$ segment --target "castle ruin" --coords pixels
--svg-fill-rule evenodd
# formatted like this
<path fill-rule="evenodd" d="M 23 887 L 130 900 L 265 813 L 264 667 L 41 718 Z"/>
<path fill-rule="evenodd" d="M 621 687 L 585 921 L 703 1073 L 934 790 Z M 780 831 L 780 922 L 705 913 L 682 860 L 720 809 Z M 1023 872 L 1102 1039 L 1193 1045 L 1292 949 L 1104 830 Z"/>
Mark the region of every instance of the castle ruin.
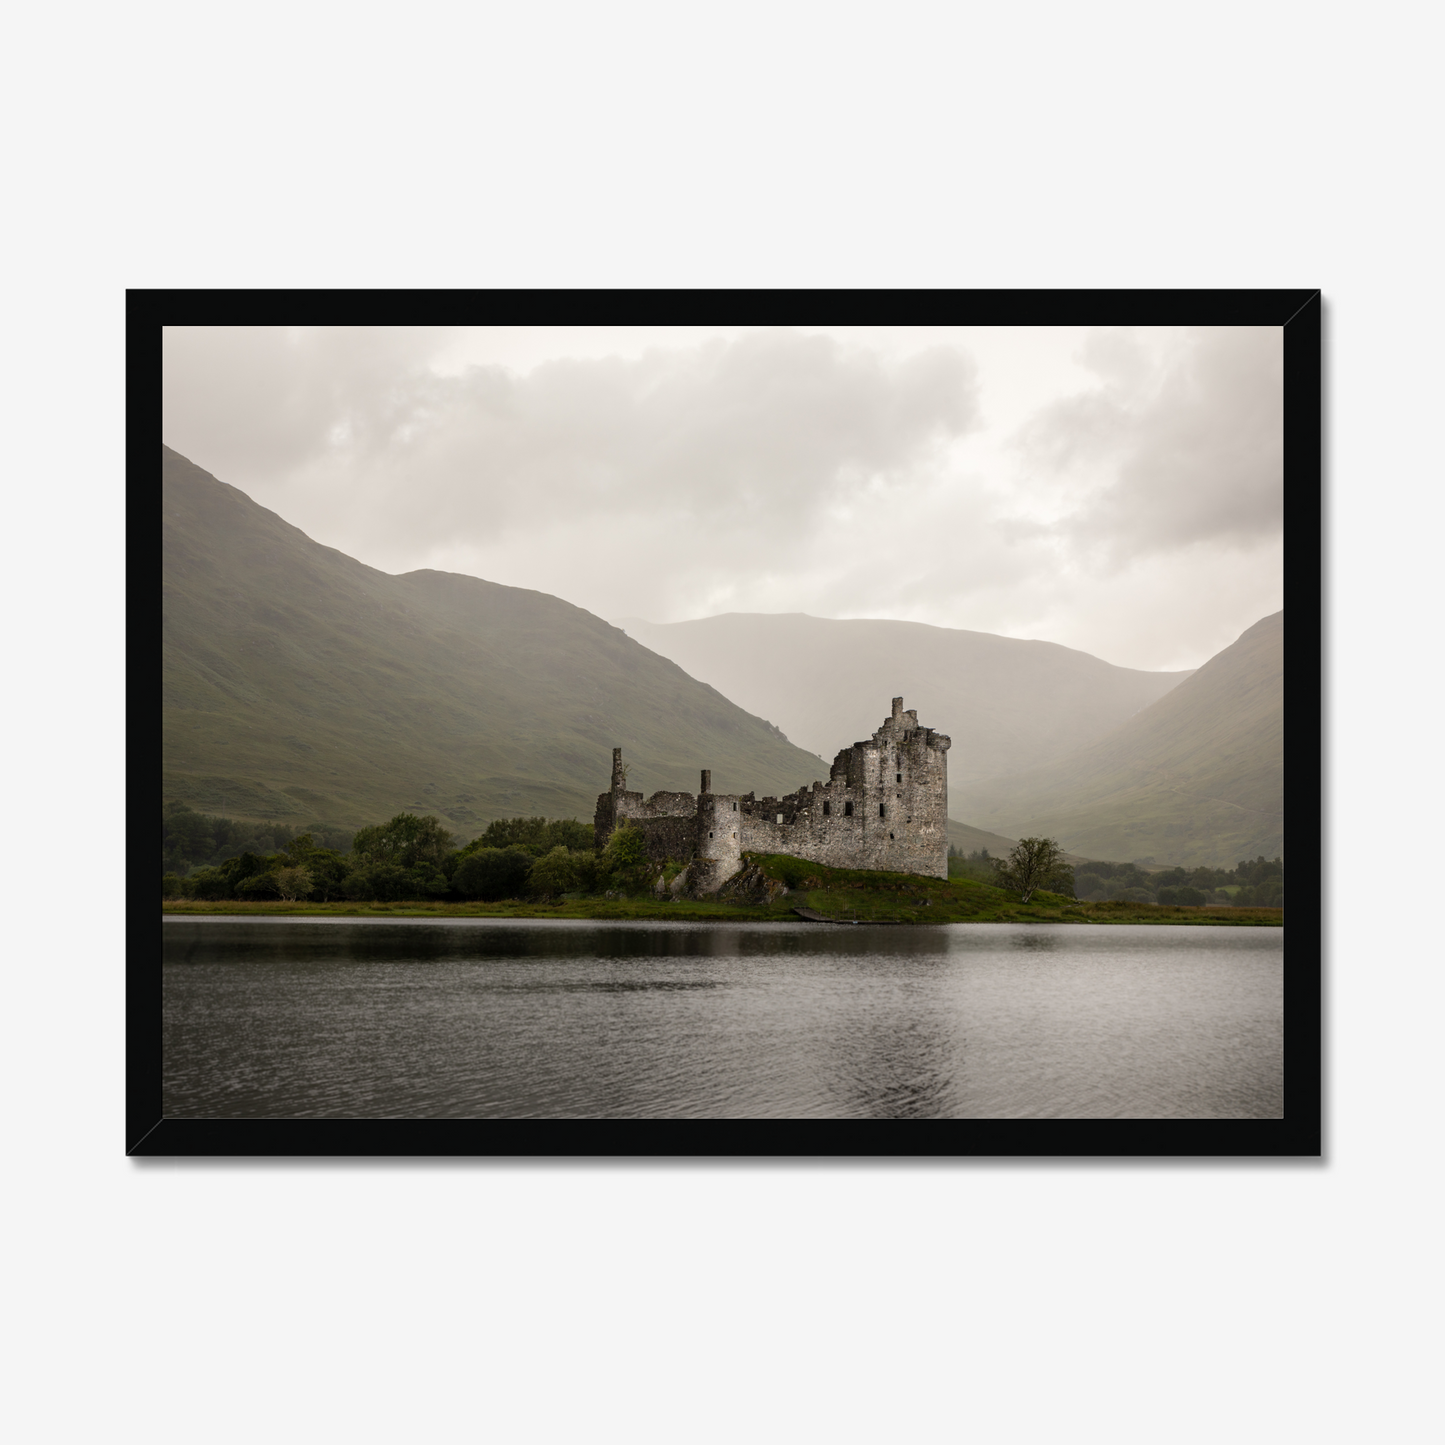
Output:
<path fill-rule="evenodd" d="M 837 753 L 827 783 L 816 781 L 782 798 L 713 793 L 710 770 L 701 770 L 701 793 L 657 792 L 645 800 L 641 791 L 627 791 L 621 748 L 614 748 L 611 787 L 598 797 L 594 823 L 596 846 L 600 851 L 624 819 L 643 833 L 651 859 L 660 864 L 669 858 L 688 865 L 686 884 L 692 893 L 714 893 L 741 869 L 744 851 L 790 855 L 835 867 L 902 872 L 947 878 L 947 753 L 952 739 L 918 723 L 916 711 L 903 712 L 901 696 L 893 699 L 891 715 L 871 737 Z"/>

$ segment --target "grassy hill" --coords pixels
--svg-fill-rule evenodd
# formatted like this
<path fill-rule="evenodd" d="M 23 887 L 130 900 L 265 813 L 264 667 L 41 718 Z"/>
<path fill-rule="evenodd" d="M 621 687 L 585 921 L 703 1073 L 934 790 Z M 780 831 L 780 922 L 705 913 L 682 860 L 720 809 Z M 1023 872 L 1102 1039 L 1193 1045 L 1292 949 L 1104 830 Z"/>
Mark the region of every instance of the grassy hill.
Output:
<path fill-rule="evenodd" d="M 1283 612 L 1262 619 L 1175 689 L 1100 740 L 1065 758 L 1013 776 L 951 789 L 951 808 L 976 825 L 1012 836 L 1051 834 L 1073 853 L 1100 859 L 1156 858 L 1163 864 L 1230 866 L 1242 858 L 1283 854 Z"/>
<path fill-rule="evenodd" d="M 629 618 L 617 622 L 628 634 L 751 711 L 776 723 L 792 740 L 830 760 L 837 750 L 872 734 L 886 714 L 886 700 L 901 693 L 922 722 L 952 736 L 949 769 L 951 794 L 968 781 L 1004 776 L 1069 753 L 1102 736 L 1180 684 L 1189 672 L 1155 673 L 1117 667 L 1088 654 L 1055 644 L 901 621 L 820 619 L 801 614 L 729 614 L 700 620 L 660 625 Z M 979 824 L 967 811 L 950 805 L 952 816 Z"/>
<path fill-rule="evenodd" d="M 468 837 L 496 817 L 534 813 L 591 818 L 596 796 L 609 785 L 612 747 L 622 746 L 632 788 L 697 791 L 699 768 L 711 767 L 717 790 L 783 793 L 824 775 L 816 758 L 788 742 L 780 732 L 587 611 L 542 593 L 429 570 L 393 577 L 327 548 L 168 448 L 163 448 L 163 797 L 228 817 L 356 825 L 383 820 L 403 809 L 435 812 Z M 872 700 L 880 720 L 888 710 L 887 694 Z"/>

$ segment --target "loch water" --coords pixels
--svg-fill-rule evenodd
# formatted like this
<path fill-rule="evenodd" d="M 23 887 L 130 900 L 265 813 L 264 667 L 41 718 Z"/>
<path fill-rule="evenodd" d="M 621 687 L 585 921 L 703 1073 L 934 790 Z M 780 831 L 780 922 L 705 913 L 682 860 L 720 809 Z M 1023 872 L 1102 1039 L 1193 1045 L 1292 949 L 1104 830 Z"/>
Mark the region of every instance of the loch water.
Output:
<path fill-rule="evenodd" d="M 528 920 L 172 919 L 163 920 L 164 1114 L 174 1118 L 1279 1118 L 1283 1111 L 1283 929 L 1248 927 L 990 924 L 894 927 Z"/>

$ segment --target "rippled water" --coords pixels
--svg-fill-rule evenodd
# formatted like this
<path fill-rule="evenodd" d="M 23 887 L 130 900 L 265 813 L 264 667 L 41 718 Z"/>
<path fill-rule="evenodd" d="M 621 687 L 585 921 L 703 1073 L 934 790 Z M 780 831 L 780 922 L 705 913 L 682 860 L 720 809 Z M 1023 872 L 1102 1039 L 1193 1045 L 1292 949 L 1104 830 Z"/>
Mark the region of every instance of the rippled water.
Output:
<path fill-rule="evenodd" d="M 166 919 L 164 930 L 164 1112 L 171 1117 L 491 1118 L 495 1117 L 1282 1118 L 1282 929 L 997 924 L 873 927 L 567 922 Z"/>

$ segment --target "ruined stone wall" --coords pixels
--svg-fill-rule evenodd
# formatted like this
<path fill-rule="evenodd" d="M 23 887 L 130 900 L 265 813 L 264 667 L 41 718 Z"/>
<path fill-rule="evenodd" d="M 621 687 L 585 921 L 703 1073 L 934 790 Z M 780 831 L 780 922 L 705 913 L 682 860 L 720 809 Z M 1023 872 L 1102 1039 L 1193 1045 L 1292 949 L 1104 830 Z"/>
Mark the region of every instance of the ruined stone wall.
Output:
<path fill-rule="evenodd" d="M 686 816 L 638 817 L 630 821 L 644 834 L 649 857 L 654 863 L 662 864 L 670 859 L 684 863 L 689 862 L 695 854 L 697 837 L 697 821 L 695 812 Z"/>
<path fill-rule="evenodd" d="M 625 789 L 626 775 L 621 758 L 621 749 L 614 749 L 612 789 L 598 796 L 594 817 L 594 844 L 598 851 L 603 850 L 615 827 L 624 819 L 631 821 L 648 834 L 650 854 L 656 837 L 658 847 L 669 846 L 674 850 L 666 855 L 682 861 L 693 854 L 696 828 L 697 799 L 690 793 L 659 791 L 646 800 L 641 792 Z M 678 852 L 685 832 L 688 838 L 685 851 Z M 685 820 L 685 826 L 678 826 L 678 820 Z"/>
<path fill-rule="evenodd" d="M 749 851 L 784 853 L 836 867 L 886 870 L 947 877 L 947 795 L 946 754 L 952 740 L 932 729 L 918 726 L 915 712 L 902 713 L 901 699 L 895 699 L 893 714 L 871 738 L 838 752 L 828 781 L 780 798 L 768 798 L 744 804 L 743 847 Z"/>
<path fill-rule="evenodd" d="M 871 737 L 837 753 L 827 782 L 817 781 L 782 798 L 712 794 L 709 773 L 703 772 L 701 794 L 657 793 L 650 798 L 626 790 L 620 750 L 614 750 L 613 789 L 599 797 L 594 822 L 596 845 L 600 851 L 618 822 L 627 817 L 644 830 L 654 861 L 693 859 L 690 877 L 697 891 L 713 891 L 740 870 L 743 851 L 789 854 L 834 867 L 904 872 L 947 878 L 947 755 L 951 739 L 917 723 L 916 711 L 903 712 L 901 698 L 894 698 L 891 715 Z"/>
<path fill-rule="evenodd" d="M 723 795 L 705 792 L 697 799 L 697 857 L 690 871 L 690 885 L 695 892 L 713 892 L 740 870 L 744 827 L 743 801 L 736 795 Z"/>
<path fill-rule="evenodd" d="M 681 862 L 688 862 L 697 851 L 697 799 L 691 794 L 659 793 L 644 801 L 642 793 L 621 791 L 617 794 L 607 793 L 599 795 L 594 816 L 594 844 L 599 852 L 604 848 L 614 829 L 620 822 L 626 821 L 639 829 L 646 839 L 649 857 L 659 864 L 671 859 Z"/>

